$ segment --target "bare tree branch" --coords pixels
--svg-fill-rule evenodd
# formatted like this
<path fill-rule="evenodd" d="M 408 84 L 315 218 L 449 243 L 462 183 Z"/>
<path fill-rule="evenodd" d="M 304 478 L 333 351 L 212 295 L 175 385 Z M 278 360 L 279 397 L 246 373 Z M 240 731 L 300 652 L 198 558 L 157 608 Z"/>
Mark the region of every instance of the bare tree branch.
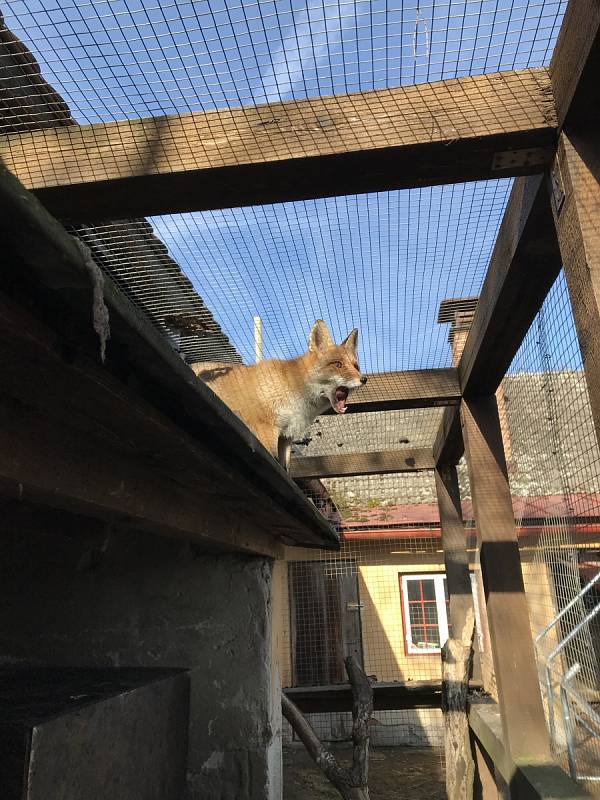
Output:
<path fill-rule="evenodd" d="M 366 675 L 353 656 L 345 658 L 345 664 L 353 694 L 353 763 L 351 771 L 340 767 L 332 753 L 324 747 L 311 726 L 297 706 L 282 692 L 282 712 L 305 746 L 310 755 L 345 800 L 369 800 L 368 781 L 368 764 L 369 722 L 373 709 L 373 695 L 372 688 Z"/>
<path fill-rule="evenodd" d="M 369 727 L 369 721 L 373 712 L 373 692 L 370 682 L 354 657 L 350 656 L 345 659 L 345 664 L 353 694 L 353 730 L 352 734 L 353 744 L 353 756 L 352 779 L 354 786 L 368 787 L 368 750 L 370 734 Z"/>

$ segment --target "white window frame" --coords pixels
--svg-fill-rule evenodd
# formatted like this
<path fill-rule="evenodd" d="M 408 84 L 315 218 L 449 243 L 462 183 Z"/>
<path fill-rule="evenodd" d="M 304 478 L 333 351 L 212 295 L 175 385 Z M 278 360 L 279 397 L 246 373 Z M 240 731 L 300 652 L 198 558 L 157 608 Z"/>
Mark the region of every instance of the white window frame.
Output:
<path fill-rule="evenodd" d="M 442 652 L 440 647 L 422 648 L 417 646 L 413 643 L 409 609 L 410 605 L 408 595 L 408 584 L 412 581 L 430 580 L 434 582 L 436 604 L 440 642 L 444 643 L 448 637 L 448 622 L 445 599 L 444 584 L 446 577 L 445 573 L 424 573 L 414 574 L 401 574 L 403 609 L 403 621 L 407 654 L 412 655 L 434 654 Z"/>
<path fill-rule="evenodd" d="M 444 589 L 445 573 L 408 573 L 400 574 L 401 580 L 403 623 L 406 646 L 406 652 L 410 655 L 422 655 L 437 654 L 441 653 L 441 647 L 421 648 L 413 643 L 409 609 L 410 605 L 408 595 L 408 582 L 416 580 L 434 580 L 435 596 L 440 641 L 443 646 L 449 636 L 447 608 Z M 478 618 L 478 609 L 475 573 L 470 573 L 471 583 L 476 617 Z"/>

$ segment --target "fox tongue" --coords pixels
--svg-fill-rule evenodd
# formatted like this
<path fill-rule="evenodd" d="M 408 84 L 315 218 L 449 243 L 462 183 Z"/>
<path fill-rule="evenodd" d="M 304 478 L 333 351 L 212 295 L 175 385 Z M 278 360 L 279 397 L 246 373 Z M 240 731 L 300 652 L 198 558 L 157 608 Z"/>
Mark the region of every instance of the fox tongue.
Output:
<path fill-rule="evenodd" d="M 335 401 L 333 405 L 335 411 L 342 414 L 346 412 L 346 405 L 345 403 L 348 396 L 348 391 L 343 387 L 338 387 L 335 392 Z"/>

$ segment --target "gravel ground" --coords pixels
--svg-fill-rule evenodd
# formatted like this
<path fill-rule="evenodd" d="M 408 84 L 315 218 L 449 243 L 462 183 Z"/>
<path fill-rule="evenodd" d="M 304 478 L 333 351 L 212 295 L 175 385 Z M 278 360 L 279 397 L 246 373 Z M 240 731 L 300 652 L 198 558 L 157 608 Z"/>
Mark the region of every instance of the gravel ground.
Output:
<path fill-rule="evenodd" d="M 383 748 L 370 748 L 369 769 L 370 773 L 369 786 L 371 800 L 445 800 L 443 767 L 440 751 L 430 748 L 387 747 Z M 284 800 L 340 800 L 340 795 L 323 775 L 308 755 L 303 746 L 292 745 L 284 749 Z M 340 763 L 351 754 L 347 746 L 332 747 Z"/>

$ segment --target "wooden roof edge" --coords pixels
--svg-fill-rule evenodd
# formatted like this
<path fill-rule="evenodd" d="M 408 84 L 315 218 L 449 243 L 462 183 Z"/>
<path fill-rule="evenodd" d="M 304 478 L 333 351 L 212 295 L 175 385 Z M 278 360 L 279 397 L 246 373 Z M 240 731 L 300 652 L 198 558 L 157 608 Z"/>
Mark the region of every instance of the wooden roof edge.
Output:
<path fill-rule="evenodd" d="M 128 300 L 108 277 L 104 276 L 103 296 L 109 315 L 110 334 L 105 369 L 121 378 L 126 371 L 138 376 L 142 397 L 213 453 L 216 462 L 224 462 L 245 482 L 254 486 L 290 520 L 284 534 L 298 546 L 338 548 L 339 535 L 234 413 L 201 382 L 144 315 Z M 92 282 L 82 248 L 4 166 L 0 165 L 0 233 L 5 247 L 20 255 L 26 266 L 26 270 L 9 258 L 3 271 L 4 280 L 10 288 L 25 279 L 29 291 L 43 298 L 42 307 L 54 330 L 78 349 L 96 344 L 96 359 L 100 349 L 99 341 L 92 336 Z"/>

